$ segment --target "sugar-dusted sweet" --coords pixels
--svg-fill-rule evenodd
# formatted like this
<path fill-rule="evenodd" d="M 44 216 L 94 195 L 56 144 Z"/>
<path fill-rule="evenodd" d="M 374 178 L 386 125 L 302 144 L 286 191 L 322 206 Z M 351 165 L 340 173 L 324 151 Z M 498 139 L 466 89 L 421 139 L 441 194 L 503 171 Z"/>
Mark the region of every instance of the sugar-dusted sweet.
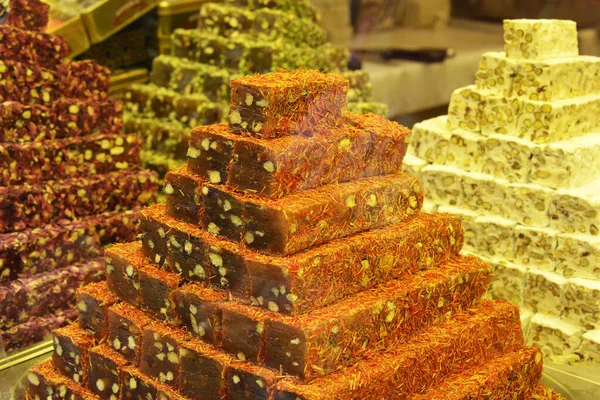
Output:
<path fill-rule="evenodd" d="M 310 136 L 317 134 L 320 128 L 334 126 L 340 122 L 342 109 L 345 105 L 349 82 L 343 76 L 332 74 L 325 74 L 309 70 L 298 70 L 293 72 L 278 72 L 235 79 L 231 83 L 231 108 L 228 119 L 233 130 L 249 136 L 271 138 L 295 134 L 302 134 Z"/>
<path fill-rule="evenodd" d="M 144 328 L 152 322 L 151 318 L 138 309 L 124 302 L 113 305 L 108 310 L 108 336 L 106 342 L 107 345 L 121 354 L 126 360 L 135 365 L 139 365 L 142 352 L 142 345 Z"/>
<path fill-rule="evenodd" d="M 77 292 L 78 296 L 77 309 L 79 317 L 78 323 L 80 328 L 92 334 L 97 341 L 102 341 L 108 336 L 108 309 L 117 302 L 117 298 L 109 291 L 107 284 L 104 280 L 103 282 L 91 283 L 79 288 Z"/>
<path fill-rule="evenodd" d="M 96 343 L 94 336 L 74 324 L 53 331 L 54 352 L 52 358 L 55 367 L 64 375 L 70 378 L 75 382 L 85 386 L 87 382 L 89 358 L 89 349 L 93 347 Z"/>
<path fill-rule="evenodd" d="M 120 354 L 111 348 L 106 344 L 101 344 L 89 350 L 90 363 L 89 367 L 87 388 L 101 398 L 111 400 L 116 400 L 120 398 L 121 378 L 119 371 L 120 369 L 128 365 L 128 361 Z"/>
<path fill-rule="evenodd" d="M 222 318 L 223 342 L 222 346 L 224 350 L 232 354 L 239 360 L 262 364 L 265 350 L 265 326 L 269 317 L 267 312 L 258 308 L 247 306 L 234 301 L 232 301 L 221 304 Z"/>
<path fill-rule="evenodd" d="M 503 21 L 504 32 L 505 52 L 509 58 L 520 59 L 541 60 L 555 58 L 573 57 L 579 55 L 576 22 L 565 20 L 551 20 L 513 19 Z"/>
<path fill-rule="evenodd" d="M 178 316 L 184 326 L 190 334 L 199 338 L 209 343 L 217 345 L 221 343 L 222 335 L 222 319 L 221 304 L 229 299 L 225 292 L 219 291 L 193 283 L 182 286 L 172 294 L 172 300 L 175 304 Z"/>
<path fill-rule="evenodd" d="M 443 379 L 458 370 L 463 370 L 481 363 L 505 353 L 515 351 L 523 346 L 523 340 L 517 308 L 505 302 L 492 302 L 484 300 L 475 307 L 455 315 L 452 320 L 444 321 L 411 338 L 408 342 L 370 359 L 360 361 L 355 365 L 314 380 L 306 385 L 288 378 L 277 383 L 274 398 L 278 400 L 324 400 L 329 399 L 342 400 L 355 396 L 359 398 L 374 398 L 409 397 L 441 383 Z M 464 358 L 455 350 L 459 347 L 468 348 L 472 357 Z"/>
<path fill-rule="evenodd" d="M 485 291 L 494 274 L 489 265 L 475 257 L 468 256 L 452 260 L 434 270 L 421 272 L 401 280 L 393 280 L 377 287 L 354 295 L 330 306 L 296 317 L 270 317 L 265 323 L 265 365 L 305 380 L 309 380 L 332 372 L 343 366 L 351 364 L 365 357 L 367 352 L 377 351 L 406 342 L 415 332 L 430 326 L 435 320 L 446 313 L 453 314 L 471 306 Z M 403 309 L 418 312 L 421 317 L 418 321 L 413 318 L 405 318 Z M 423 293 L 428 293 L 427 302 L 423 297 Z M 459 300 L 450 302 L 450 298 Z"/>
<path fill-rule="evenodd" d="M 142 354 L 139 371 L 157 379 L 161 383 L 166 384 L 174 388 L 179 388 L 179 374 L 180 368 L 179 351 L 180 345 L 186 341 L 188 337 L 186 333 L 180 329 L 167 326 L 163 323 L 155 321 L 145 326 L 143 337 Z"/>
<path fill-rule="evenodd" d="M 271 399 L 270 395 L 275 384 L 279 378 L 277 373 L 269 369 L 248 363 L 238 362 L 228 365 L 225 371 L 225 379 L 227 387 L 228 398 L 234 400 L 243 400 L 247 399 L 266 400 Z"/>
<path fill-rule="evenodd" d="M 172 323 L 178 323 L 174 305 L 171 299 L 171 296 L 175 289 L 179 286 L 180 278 L 177 274 L 165 271 L 152 267 L 145 267 L 138 270 L 140 287 L 140 304 L 141 308 L 149 312 L 156 318 L 162 321 L 168 320 Z"/>

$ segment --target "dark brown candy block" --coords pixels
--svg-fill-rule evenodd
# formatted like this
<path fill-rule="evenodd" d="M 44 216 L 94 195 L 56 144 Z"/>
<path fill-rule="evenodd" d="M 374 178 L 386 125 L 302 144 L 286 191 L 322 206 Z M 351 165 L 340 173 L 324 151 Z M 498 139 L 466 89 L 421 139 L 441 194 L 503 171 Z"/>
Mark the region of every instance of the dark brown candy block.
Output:
<path fill-rule="evenodd" d="M 36 65 L 43 65 L 49 67 L 59 64 L 70 52 L 68 45 L 60 36 L 56 35 L 24 30 L 4 24 L 0 26 L 0 54 L 7 60 L 13 60 Z"/>
<path fill-rule="evenodd" d="M 175 388 L 179 387 L 179 373 L 180 369 L 179 348 L 189 337 L 185 331 L 167 326 L 162 323 L 155 322 L 145 326 L 140 367 L 140 371 L 152 377 L 157 378 L 159 382 Z"/>
<path fill-rule="evenodd" d="M 106 277 L 109 290 L 118 298 L 133 305 L 139 305 L 141 300 L 140 295 L 139 271 L 147 262 L 145 256 L 141 251 L 139 242 L 128 242 L 114 245 L 106 249 L 105 255 L 106 263 Z"/>
<path fill-rule="evenodd" d="M 52 330 L 76 321 L 78 312 L 74 309 L 65 309 L 56 311 L 49 315 L 45 315 L 41 317 L 35 317 L 26 322 L 14 326 L 8 329 L 2 331 L 2 337 L 4 348 L 8 351 L 12 351 L 38 343 L 48 338 Z"/>
<path fill-rule="evenodd" d="M 119 371 L 124 367 L 128 365 L 128 361 L 123 356 L 112 349 L 106 344 L 102 344 L 91 349 L 89 354 L 90 358 L 90 363 L 88 379 L 88 388 L 102 399 L 115 400 L 119 399 L 120 395 L 121 381 Z"/>
<path fill-rule="evenodd" d="M 237 362 L 229 365 L 226 370 L 226 376 L 228 399 L 235 400 L 246 400 L 250 399 L 257 400 L 266 400 L 270 399 L 271 390 L 277 382 L 278 375 L 274 371 L 255 365 L 247 363 L 241 363 Z"/>
<path fill-rule="evenodd" d="M 158 209 L 157 207 L 151 207 L 143 210 L 141 215 L 140 226 L 140 230 L 142 234 L 142 251 L 144 256 L 151 260 L 160 267 L 166 264 L 170 265 L 169 256 L 169 237 L 167 237 L 168 227 L 163 224 L 154 217 Z M 160 207 L 160 212 L 164 212 L 164 206 Z"/>
<path fill-rule="evenodd" d="M 106 281 L 85 285 L 78 290 L 78 299 L 77 308 L 79 316 L 79 327 L 84 330 L 92 334 L 95 338 L 99 342 L 105 339 L 108 334 L 108 309 L 117 302 L 117 298 L 109 291 Z"/>
<path fill-rule="evenodd" d="M 330 306 L 296 317 L 281 317 L 276 314 L 267 320 L 265 326 L 265 365 L 307 381 L 322 376 L 405 342 L 418 332 L 431 326 L 441 318 L 468 309 L 484 294 L 494 274 L 490 266 L 473 256 L 456 258 L 433 270 L 424 271 L 403 279 L 390 281 L 377 287 L 346 298 Z"/>
<path fill-rule="evenodd" d="M 167 214 L 177 219 L 194 224 L 200 224 L 204 210 L 202 203 L 202 198 L 199 190 L 202 186 L 202 182 L 195 175 L 182 173 L 182 168 L 168 172 L 165 178 L 164 193 L 168 195 L 166 203 Z"/>
<path fill-rule="evenodd" d="M 221 304 L 222 314 L 223 342 L 222 346 L 224 350 L 232 354 L 239 360 L 262 364 L 264 357 L 265 346 L 264 341 L 265 325 L 269 316 L 268 313 L 258 308 L 251 307 L 232 301 Z"/>
<path fill-rule="evenodd" d="M 62 375 L 60 373 L 53 364 L 52 360 L 48 360 L 31 368 L 27 375 L 27 380 L 28 384 L 27 393 L 28 399 L 58 399 L 81 400 L 99 400 L 98 396 L 91 392 L 85 387 Z"/>
<path fill-rule="evenodd" d="M 199 127 L 193 130 L 190 140 L 190 146 L 187 154 L 188 158 L 189 170 L 198 175 L 206 178 L 213 183 L 227 183 L 229 179 L 229 167 L 233 158 L 233 147 L 235 142 L 239 136 L 233 134 L 226 124 L 218 124 L 208 127 Z"/>
<path fill-rule="evenodd" d="M 89 359 L 89 349 L 93 347 L 96 343 L 94 338 L 89 332 L 82 330 L 76 323 L 62 328 L 52 331 L 54 345 L 53 362 L 57 369 L 64 375 L 70 378 L 75 382 L 84 386 L 87 384 L 87 378 Z"/>
<path fill-rule="evenodd" d="M 180 393 L 194 400 L 221 400 L 227 393 L 225 378 L 225 370 L 228 365 L 234 361 L 232 357 L 198 340 L 194 340 L 181 345 L 180 350 L 180 364 L 181 362 L 179 389 Z"/>
<path fill-rule="evenodd" d="M 140 372 L 138 368 L 134 366 L 126 366 L 120 370 L 121 388 L 121 399 L 124 400 L 156 399 L 158 391 L 157 386 L 159 383 L 152 378 Z"/>
<path fill-rule="evenodd" d="M 10 12 L 8 15 L 5 23 L 12 26 L 25 30 L 32 31 L 43 31 L 48 23 L 50 6 L 47 4 L 39 0 L 9 0 Z"/>
<path fill-rule="evenodd" d="M 151 265 L 147 265 L 139 270 L 140 294 L 140 307 L 150 312 L 156 318 L 163 321 L 167 320 L 171 323 L 178 324 L 175 307 L 171 299 L 172 293 L 176 290 L 180 283 L 181 279 L 177 274 L 159 270 Z"/>
<path fill-rule="evenodd" d="M 109 333 L 106 344 L 118 352 L 131 363 L 139 366 L 142 352 L 143 334 L 143 329 L 152 322 L 152 319 L 139 310 L 125 303 L 119 303 L 109 308 L 108 313 L 108 323 Z"/>
<path fill-rule="evenodd" d="M 206 227 L 209 233 L 217 234 L 237 243 L 242 240 L 244 223 L 244 203 L 238 196 L 204 185 L 200 189 L 203 202 L 204 212 L 202 216 L 202 225 Z M 198 184 L 201 184 L 201 179 Z"/>
<path fill-rule="evenodd" d="M 176 290 L 173 294 L 172 299 L 175 303 L 178 315 L 184 327 L 193 335 L 211 344 L 218 345 L 221 343 L 221 304 L 228 300 L 228 295 L 224 292 L 219 291 L 196 284 L 187 284 Z"/>
<path fill-rule="evenodd" d="M 349 84 L 347 79 L 340 75 L 332 74 L 325 74 L 315 71 L 301 69 L 293 72 L 280 71 L 267 74 L 239 78 L 231 81 L 231 109 L 229 115 L 229 122 L 233 130 L 249 136 L 271 138 L 296 134 L 313 135 L 323 128 L 337 125 L 341 119 L 341 113 L 346 104 L 347 91 Z"/>

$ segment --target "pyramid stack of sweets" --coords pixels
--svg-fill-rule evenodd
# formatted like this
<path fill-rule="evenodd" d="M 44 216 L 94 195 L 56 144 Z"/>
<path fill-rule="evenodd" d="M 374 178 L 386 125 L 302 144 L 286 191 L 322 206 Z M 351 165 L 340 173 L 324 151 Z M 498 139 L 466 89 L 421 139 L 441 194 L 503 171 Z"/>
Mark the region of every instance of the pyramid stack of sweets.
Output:
<path fill-rule="evenodd" d="M 104 267 L 101 246 L 121 241 L 129 241 L 136 237 L 135 221 L 139 219 L 139 208 L 154 199 L 157 188 L 157 174 L 140 168 L 140 146 L 135 135 L 122 135 L 122 103 L 108 100 L 109 71 L 93 62 L 65 60 L 69 48 L 60 37 L 39 32 L 47 24 L 47 6 L 35 0 L 25 1 L 11 1 L 8 23 L 0 26 L 0 330 L 6 349 L 10 351 L 40 340 L 52 330 L 75 318 L 76 290 L 81 284 L 102 279 Z"/>
<path fill-rule="evenodd" d="M 372 101 L 372 85 L 365 71 L 347 71 L 348 49 L 333 46 L 326 42 L 324 30 L 318 25 L 318 13 L 309 0 L 227 0 L 224 4 L 208 3 L 201 7 L 197 29 L 177 29 L 172 36 L 172 54 L 159 56 L 154 60 L 150 84 L 134 85 L 125 95 L 125 132 L 140 133 L 143 137 L 142 161 L 144 165 L 156 170 L 163 176 L 168 170 L 184 165 L 190 130 L 196 126 L 226 121 L 229 98 L 229 82 L 233 78 L 255 73 L 266 73 L 280 69 L 291 70 L 302 68 L 344 73 L 350 81 L 349 108 L 355 112 L 387 114 L 387 106 Z"/>
<path fill-rule="evenodd" d="M 85 393 L 89 399 L 253 399 L 257 400 L 320 399 L 445 398 L 457 389 L 467 398 L 505 398 L 507 393 L 523 398 L 560 398 L 539 384 L 542 371 L 542 354 L 538 349 L 525 347 L 517 307 L 507 302 L 482 299 L 493 276 L 492 268 L 479 257 L 460 255 L 464 239 L 460 218 L 447 214 L 422 214 L 423 190 L 417 178 L 401 171 L 411 131 L 376 114 L 356 115 L 345 110 L 349 81 L 341 75 L 304 70 L 251 76 L 232 80 L 230 122 L 192 129 L 187 164 L 168 173 L 164 189 L 168 202 L 142 211 L 142 241 L 112 246 L 106 253 L 107 282 L 88 285 L 80 290 L 78 324 L 54 331 L 54 358 L 33 368 L 28 374 L 30 399 L 50 393 Z"/>
<path fill-rule="evenodd" d="M 524 310 L 527 343 L 540 347 L 552 362 L 581 363 L 600 363 L 600 199 L 597 189 L 600 181 L 600 122 L 595 116 L 600 106 L 600 58 L 579 55 L 575 22 L 559 20 L 506 20 L 504 24 L 505 52 L 483 54 L 475 85 L 458 89 L 453 93 L 447 115 L 422 122 L 415 126 L 411 153 L 404 165 L 420 177 L 430 200 L 443 212 L 450 212 L 461 216 L 465 225 L 466 249 L 487 259 L 495 268 L 497 278 L 490 290 L 491 297 L 510 300 Z"/>

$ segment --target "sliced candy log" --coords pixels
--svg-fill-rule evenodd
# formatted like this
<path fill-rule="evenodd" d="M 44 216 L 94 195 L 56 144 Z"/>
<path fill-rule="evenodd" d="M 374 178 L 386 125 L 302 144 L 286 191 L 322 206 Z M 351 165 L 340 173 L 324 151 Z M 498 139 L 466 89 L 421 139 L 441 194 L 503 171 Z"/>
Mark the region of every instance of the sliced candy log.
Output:
<path fill-rule="evenodd" d="M 240 242 L 242 238 L 244 223 L 244 206 L 243 201 L 240 197 L 228 192 L 222 191 L 217 188 L 202 185 L 201 190 L 204 208 L 203 223 L 211 234 L 217 234 L 235 242 Z"/>
<path fill-rule="evenodd" d="M 135 366 L 127 366 L 120 369 L 121 391 L 121 400 L 157 399 L 157 382 L 152 378 L 144 374 Z"/>
<path fill-rule="evenodd" d="M 28 399 L 43 399 L 54 398 L 78 400 L 99 400 L 99 397 L 90 391 L 85 387 L 62 375 L 60 373 L 53 364 L 52 360 L 47 360 L 31 368 L 27 375 L 27 380 L 28 384 L 27 393 Z"/>
<path fill-rule="evenodd" d="M 198 175 L 206 178 L 213 183 L 224 183 L 228 182 L 229 174 L 229 167 L 233 157 L 233 148 L 235 141 L 240 137 L 232 133 L 227 124 L 218 124 L 210 126 L 201 126 L 194 129 L 191 134 L 188 152 L 188 167 L 190 171 Z"/>
<path fill-rule="evenodd" d="M 237 359 L 262 364 L 265 348 L 265 327 L 268 317 L 268 313 L 260 309 L 243 305 L 234 301 L 221 304 L 222 314 L 223 342 L 222 346 L 224 350 L 234 355 Z"/>
<path fill-rule="evenodd" d="M 167 320 L 173 323 L 177 323 L 177 316 L 174 305 L 171 299 L 172 293 L 176 290 L 180 283 L 181 279 L 177 274 L 159 270 L 152 267 L 146 267 L 139 270 L 140 290 L 140 298 L 141 296 L 140 306 L 151 313 L 154 317 L 163 321 Z"/>
<path fill-rule="evenodd" d="M 139 310 L 125 303 L 119 303 L 109 308 L 108 313 L 108 321 L 109 333 L 106 344 L 121 354 L 126 360 L 135 365 L 139 365 L 142 351 L 142 347 L 144 328 L 152 322 L 152 319 Z"/>
<path fill-rule="evenodd" d="M 232 400 L 245 400 L 249 399 L 258 400 L 266 400 L 270 399 L 271 390 L 277 381 L 278 375 L 273 371 L 253 364 L 236 362 L 227 367 L 225 373 L 227 385 L 228 398 Z"/>
<path fill-rule="evenodd" d="M 160 383 L 166 384 L 175 388 L 179 387 L 179 373 L 180 369 L 179 352 L 180 345 L 186 341 L 189 337 L 183 330 L 167 326 L 159 322 L 155 322 L 145 326 L 141 361 L 140 366 L 140 371 L 150 376 L 158 379 Z"/>
<path fill-rule="evenodd" d="M 166 202 L 166 206 L 167 214 L 173 218 L 193 224 L 201 224 L 204 211 L 201 195 L 201 182 L 198 177 L 187 173 L 185 168 L 181 168 L 167 172 L 165 179 L 164 193 L 167 195 Z"/>
<path fill-rule="evenodd" d="M 160 223 L 154 216 L 158 209 L 156 206 L 142 210 L 140 224 L 140 230 L 142 233 L 142 251 L 144 256 L 151 260 L 157 265 L 162 267 L 164 264 L 169 262 L 169 239 L 167 236 L 167 232 L 169 228 Z M 164 211 L 164 208 L 160 208 L 161 212 Z"/>
<path fill-rule="evenodd" d="M 106 276 L 108 288 L 116 297 L 133 305 L 139 305 L 141 300 L 140 293 L 139 269 L 147 263 L 143 253 L 141 252 L 139 242 L 132 242 L 117 244 L 107 248 L 105 252 L 106 266 Z"/>
<path fill-rule="evenodd" d="M 77 308 L 79 315 L 79 327 L 91 333 L 95 338 L 99 342 L 105 339 L 108 334 L 108 309 L 117 302 L 117 298 L 109 291 L 107 283 L 104 280 L 103 282 L 93 283 L 81 287 L 78 291 L 78 299 Z"/>
<path fill-rule="evenodd" d="M 89 349 L 95 345 L 95 339 L 91 334 L 81 329 L 75 324 L 73 324 L 53 331 L 54 354 L 52 358 L 55 366 L 61 373 L 75 382 L 85 386 L 87 381 L 89 358 Z"/>
<path fill-rule="evenodd" d="M 90 365 L 88 377 L 88 388 L 94 393 L 102 399 L 115 400 L 120 399 L 121 378 L 118 371 L 129 364 L 123 356 L 112 349 L 105 343 L 95 347 L 90 350 Z"/>

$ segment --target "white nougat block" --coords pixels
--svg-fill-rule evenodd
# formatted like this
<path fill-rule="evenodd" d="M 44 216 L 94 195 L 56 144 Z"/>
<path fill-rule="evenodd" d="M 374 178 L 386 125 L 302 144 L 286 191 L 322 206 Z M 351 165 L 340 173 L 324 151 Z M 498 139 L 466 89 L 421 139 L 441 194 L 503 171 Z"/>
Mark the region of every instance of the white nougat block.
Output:
<path fill-rule="evenodd" d="M 575 278 L 571 278 L 565 291 L 564 300 L 564 308 L 561 319 L 582 327 L 586 330 L 600 329 L 600 281 Z"/>
<path fill-rule="evenodd" d="M 447 126 L 447 116 L 442 116 L 424 121 L 414 125 L 412 132 L 411 146 L 414 150 L 416 156 L 430 163 L 434 163 L 442 165 L 445 164 L 449 141 L 451 137 L 451 133 Z"/>
<path fill-rule="evenodd" d="M 592 330 L 594 331 L 589 331 L 583 334 L 582 341 L 577 353 L 580 357 L 579 363 L 580 362 L 586 365 L 595 366 L 600 366 L 600 330 Z"/>
<path fill-rule="evenodd" d="M 557 247 L 555 252 L 556 264 L 556 272 L 568 278 L 574 278 L 593 279 L 600 280 L 600 237 L 595 237 L 590 235 L 572 234 L 561 233 L 557 237 Z"/>
<path fill-rule="evenodd" d="M 402 171 L 409 174 L 413 176 L 419 176 L 420 172 L 428 163 L 424 160 L 414 155 L 406 154 L 403 160 L 402 167 Z"/>
<path fill-rule="evenodd" d="M 481 159 L 483 154 L 482 143 L 486 139 L 478 133 L 474 133 L 464 130 L 458 129 L 453 131 L 449 141 L 445 164 L 447 165 L 456 167 L 468 172 L 480 172 L 481 168 Z"/>
<path fill-rule="evenodd" d="M 514 258 L 514 230 L 517 224 L 513 221 L 497 216 L 486 216 L 477 217 L 474 223 L 476 231 L 475 247 L 478 253 L 490 258 L 500 258 L 511 262 Z"/>
<path fill-rule="evenodd" d="M 525 287 L 523 297 L 523 305 L 537 313 L 540 312 L 545 314 L 559 317 L 563 310 L 564 294 L 569 280 L 560 275 L 550 272 L 540 271 L 542 270 L 529 269 L 526 274 L 525 281 Z"/>
<path fill-rule="evenodd" d="M 424 189 L 425 197 L 439 205 L 462 206 L 464 199 L 462 180 L 465 173 L 459 169 L 452 167 L 437 165 L 430 165 L 425 167 L 421 170 L 420 179 Z"/>
<path fill-rule="evenodd" d="M 558 318 L 537 313 L 533 317 L 530 323 L 526 339 L 528 345 L 537 347 L 541 349 L 546 360 L 556 362 L 574 361 L 578 359 L 575 353 L 581 344 L 583 331 L 578 327 L 563 321 Z"/>
<path fill-rule="evenodd" d="M 530 182 L 557 189 L 564 188 L 571 188 L 583 186 L 600 179 L 600 133 L 592 133 L 566 140 L 532 148 L 531 169 L 529 176 Z"/>
<path fill-rule="evenodd" d="M 515 131 L 517 127 L 517 122 L 523 106 L 523 101 L 518 98 L 508 98 L 496 95 L 487 94 L 483 96 L 482 115 L 480 119 L 481 129 L 482 135 L 487 136 L 494 134 L 510 135 L 515 136 Z"/>
<path fill-rule="evenodd" d="M 512 92 L 512 83 L 514 74 L 517 67 L 513 60 L 507 58 L 504 52 L 487 52 L 482 55 L 476 75 L 476 89 L 488 92 L 491 94 L 503 97 L 510 97 Z"/>
<path fill-rule="evenodd" d="M 436 213 L 438 210 L 439 206 L 435 203 L 426 199 L 423 201 L 422 212 L 432 214 Z"/>
<path fill-rule="evenodd" d="M 492 134 L 486 140 L 482 142 L 483 148 L 483 155 L 481 158 L 482 168 L 481 172 L 514 182 L 519 183 L 526 183 L 530 174 L 531 165 L 530 161 L 532 150 L 536 145 L 527 141 L 506 135 Z"/>
<path fill-rule="evenodd" d="M 522 305 L 523 293 L 525 281 L 525 277 L 527 270 L 525 267 L 511 263 L 505 260 L 495 258 L 489 260 L 490 264 L 493 268 L 495 273 L 495 277 L 488 290 L 492 299 L 506 300 L 519 307 Z"/>
<path fill-rule="evenodd" d="M 526 266 L 550 272 L 555 271 L 556 265 L 555 253 L 557 245 L 557 240 L 558 232 L 548 228 L 538 228 L 519 225 L 514 229 L 515 239 L 515 262 Z"/>
<path fill-rule="evenodd" d="M 464 241 L 463 250 L 467 251 L 472 253 L 476 251 L 475 244 L 478 235 L 477 228 L 475 221 L 478 216 L 476 212 L 461 207 L 445 206 L 440 206 L 437 211 L 440 213 L 445 213 L 454 215 L 460 217 L 463 225 L 464 235 Z"/>
<path fill-rule="evenodd" d="M 448 112 L 448 118 L 447 120 L 448 128 L 452 130 L 457 129 L 467 130 L 473 132 L 481 132 L 481 126 L 480 122 L 483 103 L 482 94 L 476 90 L 474 84 L 463 88 L 456 89 L 451 96 Z"/>
<path fill-rule="evenodd" d="M 600 95 L 596 94 L 574 98 L 549 102 L 524 100 L 519 115 L 514 133 L 518 137 L 542 144 L 564 140 L 593 132 L 600 132 L 600 119 L 591 117 L 600 113 Z"/>
<path fill-rule="evenodd" d="M 537 20 L 529 19 L 515 19 L 511 20 L 503 20 L 504 33 L 505 51 L 508 57 L 514 59 L 519 59 L 540 60 L 558 58 L 573 57 L 579 55 L 578 46 L 578 41 L 576 23 L 572 21 L 564 20 L 555 20 L 541 19 Z"/>
<path fill-rule="evenodd" d="M 509 182 L 505 180 L 495 178 L 491 175 L 478 173 L 465 173 L 462 181 L 463 185 L 464 200 L 465 208 L 468 208 L 481 214 L 486 213 L 507 217 L 506 199 Z"/>
<path fill-rule="evenodd" d="M 532 311 L 522 308 L 520 310 L 520 317 L 522 329 L 524 337 L 527 337 L 532 318 L 533 318 L 534 314 Z"/>
<path fill-rule="evenodd" d="M 592 183 L 578 188 L 558 190 L 553 197 L 550 206 L 549 212 L 551 217 L 550 226 L 555 229 L 568 233 L 573 233 L 588 234 L 594 236 L 599 236 L 600 218 L 600 181 L 596 181 Z"/>
<path fill-rule="evenodd" d="M 506 206 L 509 210 L 510 218 L 524 225 L 538 227 L 546 227 L 550 224 L 549 213 L 551 198 L 555 191 L 535 184 L 522 184 L 514 183 L 508 185 L 506 201 Z"/>

